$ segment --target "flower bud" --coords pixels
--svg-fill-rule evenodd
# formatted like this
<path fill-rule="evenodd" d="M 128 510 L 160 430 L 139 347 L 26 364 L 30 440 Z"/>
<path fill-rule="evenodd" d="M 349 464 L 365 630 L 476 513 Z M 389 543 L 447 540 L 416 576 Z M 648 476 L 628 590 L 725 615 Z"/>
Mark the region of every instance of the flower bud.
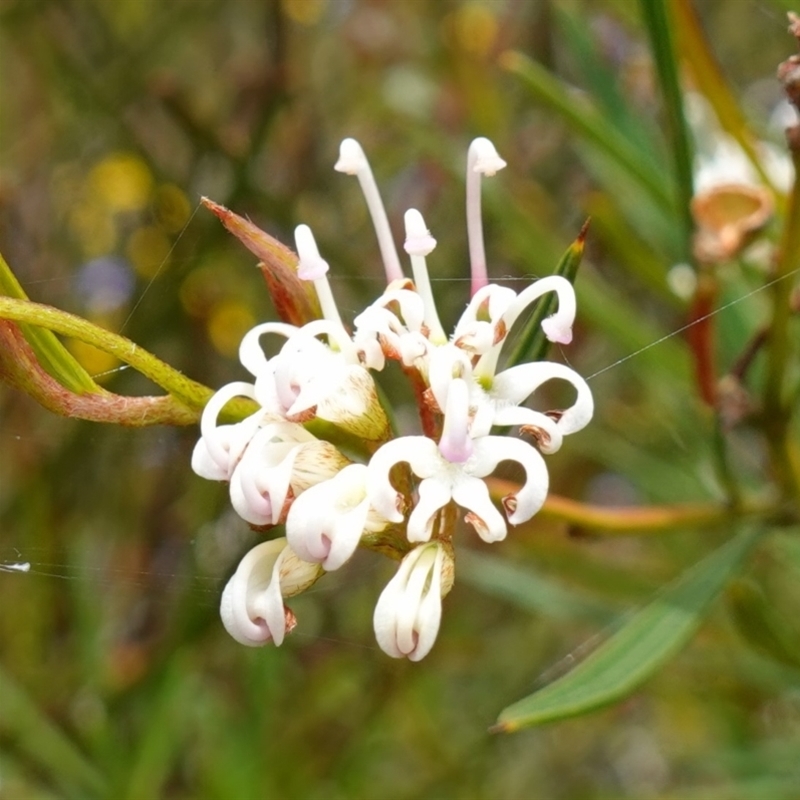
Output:
<path fill-rule="evenodd" d="M 452 551 L 441 542 L 437 541 L 417 547 L 405 556 L 397 573 L 381 594 L 374 613 L 374 627 L 379 646 L 389 655 L 396 658 L 408 657 L 411 661 L 419 661 L 430 651 L 438 633 L 441 615 L 441 599 L 452 588 L 454 571 Z"/>

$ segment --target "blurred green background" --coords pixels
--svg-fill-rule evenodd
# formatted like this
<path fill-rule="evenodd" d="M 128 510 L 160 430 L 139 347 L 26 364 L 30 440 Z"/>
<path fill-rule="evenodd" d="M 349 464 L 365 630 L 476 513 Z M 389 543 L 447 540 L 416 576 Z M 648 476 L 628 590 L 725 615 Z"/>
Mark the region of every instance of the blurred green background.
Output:
<path fill-rule="evenodd" d="M 378 250 L 356 181 L 332 171 L 341 138 L 356 136 L 370 156 L 396 235 L 408 206 L 421 209 L 439 245 L 428 261 L 446 329 L 468 300 L 463 168 L 470 138 L 488 135 L 510 166 L 483 186 L 489 273 L 515 287 L 551 271 L 589 213 L 594 221 L 579 278 L 576 341 L 562 357 L 587 377 L 685 324 L 689 308 L 673 267 L 691 259 L 661 98 L 639 3 L 629 0 L 394 0 L 74 0 L 0 0 L 0 249 L 32 299 L 69 310 L 124 334 L 209 387 L 245 376 L 235 356 L 241 334 L 273 312 L 255 261 L 197 201 L 207 194 L 291 245 L 293 226 L 306 221 L 316 233 L 342 313 L 350 318 L 384 288 Z M 800 798 L 800 670 L 765 653 L 727 594 L 689 648 L 629 700 L 597 714 L 505 736 L 486 733 L 500 709 L 561 674 L 610 634 L 616 622 L 731 534 L 729 527 L 608 538 L 543 519 L 490 548 L 465 533 L 437 644 L 423 663 L 397 663 L 378 650 L 371 627 L 374 604 L 394 566 L 367 552 L 291 603 L 300 624 L 282 648 L 244 649 L 228 637 L 217 618 L 223 581 L 256 537 L 230 509 L 225 486 L 202 481 L 188 467 L 197 428 L 128 430 L 55 417 L 5 387 L 0 394 L 0 564 L 29 560 L 31 573 L 0 572 L 0 798 L 518 798 Z M 603 505 L 724 500 L 713 453 L 713 416 L 698 396 L 690 350 L 677 335 L 593 378 L 597 420 L 549 460 L 553 493 Z M 758 139 L 784 146 L 771 114 L 782 97 L 774 69 L 795 50 L 781 0 L 696 0 L 694 5 L 732 92 Z M 781 534 L 759 548 L 739 586 L 764 598 L 796 646 L 800 555 L 797 539 Z M 715 317 L 718 357 L 726 371 L 769 315 L 764 292 Z M 729 434 L 735 480 L 755 493 L 769 485 L 769 468 L 759 432 L 745 421 Z M 554 76 L 578 118 L 562 113 L 503 64 L 508 49 L 523 52 Z M 68 343 L 83 364 L 115 393 L 153 393 L 153 387 L 97 350 Z M 720 303 L 740 298 L 764 283 L 763 255 L 755 252 L 719 267 Z M 586 133 L 587 119 L 621 141 L 622 158 Z M 509 590 L 500 568 L 513 568 L 524 589 Z M 769 249 L 778 234 L 773 226 L 761 241 Z"/>

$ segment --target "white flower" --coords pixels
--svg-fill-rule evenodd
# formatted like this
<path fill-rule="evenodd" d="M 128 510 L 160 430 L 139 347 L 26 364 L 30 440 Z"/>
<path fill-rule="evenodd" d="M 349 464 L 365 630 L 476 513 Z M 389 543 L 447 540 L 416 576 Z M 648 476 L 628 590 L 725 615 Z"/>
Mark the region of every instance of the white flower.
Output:
<path fill-rule="evenodd" d="M 293 422 L 305 422 L 316 418 L 329 422 L 355 435 L 370 441 L 378 441 L 385 437 L 388 429 L 388 420 L 378 399 L 374 381 L 368 370 L 361 365 L 358 349 L 339 322 L 324 319 L 312 321 L 301 328 L 280 323 L 267 323 L 256 326 L 245 335 L 240 346 L 240 361 L 255 377 L 255 399 L 270 413 Z M 267 332 L 285 336 L 286 340 L 278 354 L 268 360 L 261 346 L 260 339 Z M 317 336 L 326 336 L 329 343 L 323 343 Z"/>
<path fill-rule="evenodd" d="M 419 294 L 409 288 L 389 288 L 372 304 L 354 319 L 355 328 L 354 343 L 361 353 L 365 364 L 376 370 L 383 370 L 385 357 L 396 359 L 408 367 L 427 353 L 429 345 L 424 326 L 424 304 Z M 397 313 L 390 310 L 389 306 L 397 307 Z"/>
<path fill-rule="evenodd" d="M 220 614 L 225 628 L 232 637 L 242 644 L 250 646 L 260 646 L 270 641 L 280 646 L 285 635 L 293 629 L 296 623 L 294 616 L 290 610 L 284 606 L 283 597 L 289 597 L 304 591 L 318 579 L 323 571 L 319 565 L 302 562 L 286 543 L 286 539 L 277 539 L 259 544 L 247 553 L 225 587 L 221 600 Z"/>
<path fill-rule="evenodd" d="M 723 131 L 713 109 L 704 96 L 696 92 L 688 92 L 684 95 L 685 109 L 695 142 L 696 152 L 693 167 L 693 180 L 696 193 L 702 193 L 717 186 L 735 184 L 756 186 L 762 184 L 762 179 L 748 155 L 733 137 Z M 778 191 L 788 194 L 794 179 L 794 166 L 787 149 L 768 141 L 756 141 L 752 145 L 761 167 L 769 180 Z M 796 122 L 796 114 L 789 104 L 783 102 L 775 108 L 774 128 L 783 135 L 783 128 Z"/>
<path fill-rule="evenodd" d="M 318 439 L 296 423 L 279 422 L 266 425 L 255 434 L 233 472 L 230 483 L 230 494 L 233 507 L 242 518 L 254 525 L 275 525 L 284 520 L 291 500 L 309 487 L 333 476 L 349 462 L 331 443 Z"/>
<path fill-rule="evenodd" d="M 323 318 L 300 325 L 272 322 L 253 327 L 243 338 L 238 355 L 255 382 L 230 384 L 216 393 L 205 409 L 192 463 L 198 475 L 229 482 L 233 507 L 252 526 L 286 525 L 287 539 L 261 544 L 245 556 L 223 593 L 221 612 L 225 626 L 235 639 L 251 646 L 281 640 L 296 622 L 282 599 L 309 587 L 324 572 L 340 568 L 360 545 L 396 555 L 416 542 L 379 598 L 373 618 L 378 645 L 391 656 L 418 661 L 430 651 L 438 632 L 442 599 L 453 583 L 453 538 L 456 505 L 466 510 L 464 518 L 486 543 L 505 539 L 507 527 L 528 521 L 544 504 L 550 482 L 542 454 L 558 451 L 565 436 L 583 428 L 591 419 L 594 404 L 587 383 L 566 365 L 547 362 L 522 364 L 497 372 L 501 352 L 511 330 L 530 305 L 549 293 L 557 294 L 557 310 L 540 324 L 549 341 L 569 344 L 577 306 L 571 284 L 559 275 L 540 279 L 520 292 L 488 283 L 480 211 L 481 180 L 506 166 L 489 140 L 477 138 L 470 147 L 467 164 L 467 223 L 473 294 L 449 339 L 439 320 L 426 261 L 437 245 L 419 210 L 406 211 L 404 251 L 409 255 L 413 280 L 404 277 L 380 197 L 363 150 L 353 139 L 343 141 L 336 169 L 359 177 L 377 234 L 388 282 L 383 294 L 354 319 L 352 337 L 339 315 L 327 277 L 329 266 L 320 253 L 309 226 L 295 228 L 298 280 L 312 282 Z M 370 371 L 382 371 L 388 358 L 399 362 L 415 393 L 423 434 L 390 439 L 389 423 Z M 546 412 L 521 405 L 551 380 L 566 381 L 575 389 L 575 401 L 566 409 Z M 522 486 L 495 506 L 485 479 L 504 461 L 516 461 L 526 473 Z M 260 410 L 235 425 L 217 424 L 224 405 L 236 395 L 256 400 Z M 491 435 L 495 427 L 515 426 L 534 437 L 537 446 L 516 437 Z M 271 333 L 284 339 L 274 355 L 266 356 L 261 339 Z M 369 463 L 351 463 L 333 441 L 354 457 Z M 295 282 L 294 292 L 307 296 L 306 288 Z"/>
<path fill-rule="evenodd" d="M 334 476 L 328 480 L 311 487 L 295 500 L 289 512 L 286 525 L 288 542 L 299 556 L 308 562 L 320 562 L 326 571 L 333 571 L 341 566 L 353 555 L 365 531 L 376 532 L 386 527 L 387 521 L 371 510 L 366 489 L 367 466 L 359 464 L 353 464 L 343 468 Z"/>
<path fill-rule="evenodd" d="M 395 658 L 407 657 L 412 661 L 420 661 L 431 649 L 437 636 L 440 623 L 442 596 L 448 592 L 452 584 L 452 557 L 447 556 L 441 543 L 437 542 L 417 547 L 405 556 L 398 571 L 383 591 L 376 606 L 373 619 L 377 642 L 383 651 Z"/>
<path fill-rule="evenodd" d="M 407 462 L 415 475 L 421 479 L 418 489 L 418 497 L 407 523 L 407 537 L 410 542 L 429 541 L 438 512 L 452 500 L 469 511 L 465 518 L 485 542 L 504 540 L 507 532 L 505 520 L 492 502 L 484 478 L 492 473 L 500 462 L 509 460 L 518 462 L 525 469 L 526 481 L 518 492 L 502 499 L 510 524 L 519 524 L 528 520 L 541 508 L 547 495 L 549 479 L 544 460 L 537 450 L 523 441 L 509 437 L 485 436 L 470 440 L 471 453 L 464 462 L 450 461 L 431 438 L 423 436 L 409 436 L 396 439 L 382 446 L 370 460 L 367 485 L 370 501 L 374 508 L 391 522 L 401 522 L 403 498 L 391 484 L 388 473 L 396 463 Z"/>

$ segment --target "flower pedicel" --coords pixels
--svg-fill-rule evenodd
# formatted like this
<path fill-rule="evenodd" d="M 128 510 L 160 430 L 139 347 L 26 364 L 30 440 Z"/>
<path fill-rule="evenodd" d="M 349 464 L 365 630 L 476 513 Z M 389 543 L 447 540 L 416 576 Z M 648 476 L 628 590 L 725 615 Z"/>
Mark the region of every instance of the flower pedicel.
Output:
<path fill-rule="evenodd" d="M 467 170 L 467 225 L 473 297 L 449 338 L 440 324 L 425 261 L 437 245 L 418 210 L 405 212 L 405 250 L 410 258 L 413 280 L 405 278 L 375 181 L 361 146 L 353 139 L 344 139 L 335 169 L 358 177 L 376 230 L 387 279 L 385 293 L 354 318 L 352 336 L 340 317 L 327 279 L 328 265 L 320 254 L 309 226 L 296 228 L 297 278 L 313 285 L 322 317 L 300 325 L 274 321 L 256 326 L 242 340 L 239 359 L 254 379 L 221 387 L 205 408 L 191 466 L 199 476 L 229 483 L 233 508 L 251 525 L 265 528 L 285 523 L 286 537 L 260 543 L 246 554 L 222 594 L 221 615 L 227 631 L 239 642 L 252 646 L 281 642 L 296 622 L 283 600 L 306 589 L 325 573 L 341 567 L 361 544 L 400 559 L 400 567 L 377 601 L 373 622 L 378 643 L 389 656 L 420 660 L 431 650 L 439 629 L 442 599 L 452 587 L 454 576 L 453 538 L 460 514 L 486 543 L 503 540 L 508 526 L 524 523 L 540 510 L 548 492 L 548 474 L 543 455 L 558 451 L 565 436 L 580 430 L 592 419 L 593 399 L 586 382 L 566 365 L 543 361 L 517 365 L 498 373 L 496 369 L 506 337 L 519 316 L 542 295 L 556 293 L 558 310 L 541 324 L 549 341 L 570 344 L 576 307 L 572 284 L 560 276 L 543 277 L 519 293 L 488 282 L 480 212 L 480 178 L 506 167 L 489 139 L 478 138 L 469 147 Z M 382 370 L 388 360 L 397 360 L 416 388 L 422 431 L 419 435 L 393 436 L 371 373 Z M 548 415 L 522 404 L 549 380 L 567 381 L 577 392 L 572 407 Z M 516 461 L 526 477 L 520 489 L 502 499 L 503 512 L 492 502 L 485 480 L 501 461 Z M 219 424 L 220 411 L 233 396 L 254 399 L 259 409 L 239 423 Z M 260 342 L 266 334 L 285 339 L 277 354 L 267 359 Z M 493 426 L 518 426 L 532 441 L 512 435 L 492 435 Z M 344 453 L 335 443 L 343 436 L 358 445 Z"/>

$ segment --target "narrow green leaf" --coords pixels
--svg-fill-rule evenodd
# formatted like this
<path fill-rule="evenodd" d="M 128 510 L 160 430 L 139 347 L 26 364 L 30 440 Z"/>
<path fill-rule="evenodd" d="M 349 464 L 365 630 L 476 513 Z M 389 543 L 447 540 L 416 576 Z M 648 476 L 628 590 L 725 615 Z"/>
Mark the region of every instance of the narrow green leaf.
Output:
<path fill-rule="evenodd" d="M 693 192 L 692 155 L 683 106 L 683 96 L 678 77 L 678 69 L 673 44 L 671 20 L 666 5 L 666 0 L 641 0 L 642 13 L 649 38 L 664 101 L 664 117 L 671 142 L 678 195 L 679 211 L 683 226 L 683 256 L 687 261 L 691 254 L 691 239 L 694 226 L 690 208 Z"/>
<path fill-rule="evenodd" d="M 502 54 L 499 63 L 506 69 L 522 78 L 525 85 L 537 99 L 561 116 L 570 128 L 609 157 L 642 186 L 651 198 L 665 209 L 672 211 L 674 207 L 673 198 L 662 173 L 652 159 L 648 160 L 642 152 L 617 131 L 589 104 L 580 100 L 561 82 L 540 65 L 519 52 L 508 51 Z"/>
<path fill-rule="evenodd" d="M 667 284 L 664 254 L 660 252 L 651 240 L 643 237 L 639 228 L 631 224 L 620 209 L 615 197 L 610 193 L 596 191 L 588 194 L 584 202 L 584 207 L 592 220 L 592 231 L 608 249 L 611 257 L 650 290 L 656 292 L 659 298 L 675 310 L 683 309 L 685 303 L 676 296 Z"/>
<path fill-rule="evenodd" d="M 758 531 L 747 529 L 690 569 L 675 582 L 664 588 L 653 601 L 628 620 L 620 630 L 568 674 L 502 711 L 494 731 L 512 732 L 524 727 L 579 715 L 613 703 L 629 695 L 684 646 L 700 625 L 710 604 L 738 568 L 758 537 Z"/>
<path fill-rule="evenodd" d="M 541 360 L 545 356 L 550 344 L 541 327 L 542 321 L 556 310 L 557 299 L 552 293 L 539 301 L 516 339 L 512 353 L 506 363 L 506 368 L 525 362 Z M 563 276 L 573 284 L 585 250 L 585 239 L 588 231 L 589 219 L 584 224 L 578 236 L 563 255 L 556 268 L 554 274 Z"/>
<path fill-rule="evenodd" d="M 99 391 L 99 387 L 91 377 L 51 331 L 21 323 L 20 327 L 26 339 L 33 349 L 42 367 L 64 387 L 77 394 Z M 1 254 L 0 255 L 0 294 L 14 299 L 27 300 L 28 298 L 22 287 Z"/>
<path fill-rule="evenodd" d="M 624 135 L 626 139 L 650 157 L 653 151 L 652 136 L 654 130 L 647 125 L 648 120 L 635 105 L 620 79 L 618 65 L 602 51 L 596 32 L 586 22 L 585 13 L 557 4 L 552 8 L 570 60 L 574 61 L 578 70 L 581 84 L 586 86 L 601 113 L 611 126 Z"/>
<path fill-rule="evenodd" d="M 487 594 L 506 600 L 523 609 L 561 621 L 576 619 L 605 623 L 609 621 L 611 612 L 608 606 L 588 596 L 579 594 L 563 585 L 540 574 L 528 565 L 522 567 L 505 559 L 483 553 L 466 551 L 458 553 L 458 578 Z"/>
<path fill-rule="evenodd" d="M 47 718 L 21 687 L 0 667 L 0 697 L 2 701 L 2 710 L 0 714 L 0 738 L 9 743 L 28 760 L 49 775 L 53 783 L 65 792 L 66 796 L 95 797 L 105 796 L 105 780 L 75 744 Z"/>
<path fill-rule="evenodd" d="M 778 615 L 768 601 L 762 589 L 751 580 L 738 579 L 730 586 L 726 594 L 729 606 L 738 630 L 745 640 L 758 651 L 782 664 L 800 670 L 800 648 L 797 644 L 797 634 Z"/>
<path fill-rule="evenodd" d="M 676 30 L 679 47 L 692 77 L 699 90 L 712 106 L 723 129 L 736 140 L 765 184 L 774 189 L 772 182 L 763 167 L 755 146 L 755 138 L 731 88 L 727 81 L 713 52 L 709 41 L 703 29 L 692 0 L 671 0 L 671 8 L 676 20 Z"/>

